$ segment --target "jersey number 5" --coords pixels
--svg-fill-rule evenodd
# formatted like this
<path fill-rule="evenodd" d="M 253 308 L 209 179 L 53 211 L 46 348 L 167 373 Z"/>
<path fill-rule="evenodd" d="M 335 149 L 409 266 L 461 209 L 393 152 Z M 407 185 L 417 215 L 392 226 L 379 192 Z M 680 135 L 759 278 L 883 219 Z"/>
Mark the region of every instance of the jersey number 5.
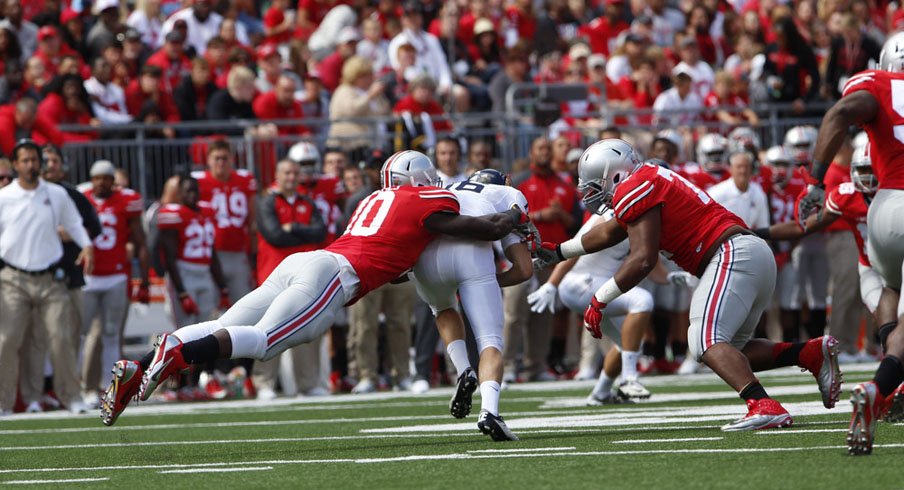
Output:
<path fill-rule="evenodd" d="M 388 215 L 395 196 L 393 192 L 385 191 L 381 191 L 370 196 L 360 203 L 348 227 L 348 233 L 353 236 L 371 236 L 376 234 Z"/>

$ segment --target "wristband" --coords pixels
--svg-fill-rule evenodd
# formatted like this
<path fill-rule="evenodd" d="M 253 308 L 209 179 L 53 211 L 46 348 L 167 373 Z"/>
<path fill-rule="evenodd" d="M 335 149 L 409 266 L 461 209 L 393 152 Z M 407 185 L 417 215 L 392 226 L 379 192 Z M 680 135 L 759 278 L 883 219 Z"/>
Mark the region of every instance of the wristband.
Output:
<path fill-rule="evenodd" d="M 615 282 L 614 278 L 611 278 L 603 284 L 596 292 L 594 296 L 600 303 L 609 304 L 623 293 Z"/>
<path fill-rule="evenodd" d="M 562 258 L 565 259 L 585 255 L 586 253 L 581 241 L 581 235 L 561 243 L 557 248 Z"/>

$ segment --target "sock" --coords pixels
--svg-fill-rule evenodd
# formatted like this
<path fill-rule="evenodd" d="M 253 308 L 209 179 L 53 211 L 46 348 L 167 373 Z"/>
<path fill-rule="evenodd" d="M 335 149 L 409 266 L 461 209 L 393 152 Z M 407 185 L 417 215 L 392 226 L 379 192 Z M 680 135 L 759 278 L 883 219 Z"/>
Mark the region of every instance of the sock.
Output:
<path fill-rule="evenodd" d="M 493 415 L 498 416 L 498 410 L 500 385 L 497 381 L 486 381 L 480 384 L 481 404 L 481 409 L 486 410 Z"/>
<path fill-rule="evenodd" d="M 773 349 L 772 355 L 773 359 L 776 364 L 775 367 L 782 367 L 786 366 L 799 365 L 799 356 L 801 351 L 806 344 L 805 342 L 798 342 L 794 343 L 788 342 L 783 342 L 781 343 L 776 343 Z"/>
<path fill-rule="evenodd" d="M 638 377 L 637 368 L 637 361 L 639 357 L 639 352 L 635 351 L 621 351 L 622 367 L 622 377 L 626 379 L 635 379 Z"/>
<path fill-rule="evenodd" d="M 457 376 L 461 376 L 464 371 L 471 366 L 469 360 L 465 341 L 462 339 L 451 342 L 447 347 L 447 352 L 457 371 Z"/>
<path fill-rule="evenodd" d="M 687 349 L 687 343 L 679 341 L 672 341 L 671 344 L 673 358 L 677 359 L 678 358 L 682 358 L 686 355 Z"/>
<path fill-rule="evenodd" d="M 881 395 L 885 398 L 892 393 L 904 380 L 904 368 L 898 358 L 894 356 L 886 356 L 881 362 L 879 367 L 875 373 L 874 380 Z"/>
<path fill-rule="evenodd" d="M 739 394 L 740 398 L 744 399 L 745 401 L 752 399 L 757 400 L 769 397 L 765 390 L 759 382 L 760 381 L 754 381 L 746 386 Z"/>
<path fill-rule="evenodd" d="M 611 396 L 612 387 L 614 382 L 614 379 L 607 376 L 605 372 L 601 372 L 596 385 L 595 386 L 592 393 L 595 397 L 600 398 L 606 398 Z"/>
<path fill-rule="evenodd" d="M 890 322 L 880 326 L 877 332 L 877 336 L 880 344 L 882 348 L 883 353 L 887 350 L 887 338 L 896 327 L 898 322 Z"/>
<path fill-rule="evenodd" d="M 808 336 L 812 339 L 823 336 L 825 334 L 826 322 L 826 309 L 812 309 L 809 313 L 809 320 L 806 326 Z"/>
<path fill-rule="evenodd" d="M 146 371 L 149 367 L 150 364 L 153 360 L 155 349 L 148 352 L 138 361 L 143 371 Z"/>
<path fill-rule="evenodd" d="M 664 359 L 666 356 L 666 349 L 669 330 L 669 324 L 666 317 L 665 321 L 655 322 L 655 320 L 653 325 L 656 339 L 656 343 L 654 347 L 653 354 L 654 359 Z"/>
<path fill-rule="evenodd" d="M 200 339 L 191 341 L 183 344 L 182 349 L 182 354 L 186 363 L 191 364 L 203 363 L 215 360 L 220 357 L 220 349 L 219 340 L 211 334 Z"/>
<path fill-rule="evenodd" d="M 642 352 L 644 356 L 653 357 L 654 355 L 655 346 L 655 342 L 644 342 L 642 346 L 641 351 Z"/>
<path fill-rule="evenodd" d="M 547 358 L 547 364 L 551 366 L 555 366 L 563 360 L 565 352 L 565 339 L 561 338 L 552 338 L 550 342 L 550 349 Z"/>

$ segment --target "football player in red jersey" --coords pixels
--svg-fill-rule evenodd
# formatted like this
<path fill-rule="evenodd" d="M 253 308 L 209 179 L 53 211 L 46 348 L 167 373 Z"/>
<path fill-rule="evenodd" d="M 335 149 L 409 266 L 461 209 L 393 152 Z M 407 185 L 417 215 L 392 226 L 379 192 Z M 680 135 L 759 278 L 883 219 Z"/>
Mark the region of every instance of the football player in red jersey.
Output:
<path fill-rule="evenodd" d="M 337 222 L 341 219 L 346 193 L 341 179 L 331 175 L 320 173 L 321 161 L 321 156 L 319 151 L 313 143 L 303 141 L 292 146 L 286 157 L 300 165 L 301 172 L 300 183 L 298 187 L 299 193 L 312 199 L 316 204 L 327 225 L 327 236 L 322 245 L 326 246 L 336 239 L 338 233 Z"/>
<path fill-rule="evenodd" d="M 361 201 L 350 221 L 345 234 L 325 249 L 291 255 L 281 263 L 261 286 L 242 298 L 217 320 L 198 323 L 161 336 L 157 347 L 139 361 L 118 361 L 114 368 L 114 380 L 100 409 L 104 424 L 111 425 L 133 397 L 147 399 L 162 381 L 191 365 L 221 358 L 269 360 L 289 348 L 318 338 L 332 325 L 336 314 L 343 306 L 352 304 L 372 290 L 395 279 L 412 267 L 425 247 L 440 233 L 467 239 L 493 241 L 500 239 L 529 221 L 524 213 L 516 209 L 481 217 L 459 216 L 459 204 L 453 193 L 436 187 L 438 178 L 430 158 L 418 152 L 404 151 L 393 155 L 384 163 L 381 173 L 382 188 Z"/>
<path fill-rule="evenodd" d="M 842 97 L 825 115 L 817 137 L 811 183 L 807 186 L 807 195 L 799 202 L 799 220 L 806 220 L 824 200 L 825 191 L 823 182 L 830 160 L 838 151 L 850 126 L 861 126 L 869 136 L 873 168 L 880 186 L 868 211 L 868 253 L 871 264 L 879 273 L 887 290 L 883 292 L 883 302 L 888 295 L 898 295 L 897 320 L 880 326 L 880 334 L 886 353 L 872 381 L 854 386 L 851 399 L 853 410 L 848 439 L 849 452 L 856 455 L 871 454 L 877 419 L 887 410 L 891 396 L 904 380 L 904 296 L 900 296 L 904 263 L 904 222 L 900 219 L 904 211 L 904 108 L 904 33 L 896 33 L 887 40 L 880 55 L 879 69 L 861 72 L 851 77 L 842 89 Z"/>
<path fill-rule="evenodd" d="M 211 142 L 207 150 L 207 170 L 192 172 L 192 176 L 198 181 L 200 192 L 200 201 L 215 210 L 215 234 L 214 247 L 219 258 L 229 295 L 229 301 L 234 302 L 249 292 L 253 282 L 248 254 L 252 243 L 251 236 L 255 230 L 255 198 L 258 186 L 250 171 L 234 168 L 234 154 L 231 146 L 225 139 L 218 139 Z"/>
<path fill-rule="evenodd" d="M 96 317 L 100 317 L 101 328 L 99 339 L 86 339 L 84 345 L 94 345 L 100 341 L 102 366 L 110 366 L 121 357 L 121 337 L 129 305 L 129 282 L 130 266 L 126 248 L 129 241 L 133 244 L 136 256 L 139 260 L 141 283 L 136 300 L 145 304 L 149 302 L 148 255 L 144 230 L 142 225 L 143 201 L 139 194 L 129 189 L 118 189 L 114 188 L 115 166 L 109 161 L 103 160 L 94 163 L 90 169 L 91 187 L 83 192 L 97 212 L 102 228 L 101 234 L 94 239 L 96 254 L 96 264 L 92 273 L 85 276 L 85 285 L 82 289 L 82 325 L 85 330 L 89 329 Z M 80 360 L 79 365 L 83 367 L 83 378 L 88 379 L 88 365 Z M 90 391 L 98 390 L 97 385 L 84 387 Z M 79 355 L 84 357 L 87 352 L 83 351 Z"/>
<path fill-rule="evenodd" d="M 751 339 L 761 315 L 770 302 L 775 282 L 775 265 L 771 250 L 765 242 L 746 229 L 742 221 L 717 203 L 706 193 L 668 169 L 639 162 L 632 147 L 622 140 L 603 140 L 586 149 L 579 163 L 580 190 L 586 207 L 594 213 L 611 205 L 616 218 L 596 226 L 583 235 L 559 244 L 544 243 L 538 252 L 539 266 L 607 248 L 629 237 L 631 245 L 630 253 L 614 276 L 596 291 L 584 315 L 585 328 L 598 338 L 606 305 L 643 280 L 657 264 L 661 250 L 686 271 L 700 277 L 700 283 L 693 294 L 688 335 L 689 353 L 712 369 L 748 403 L 748 415 L 722 427 L 726 431 L 753 430 L 792 425 L 792 417 L 778 402 L 768 396 L 752 371 L 795 365 L 805 368 L 815 376 L 826 408 L 832 408 L 840 395 L 841 375 L 837 362 L 837 342 L 832 336 L 813 339 L 806 343 L 777 343 L 763 339 Z"/>

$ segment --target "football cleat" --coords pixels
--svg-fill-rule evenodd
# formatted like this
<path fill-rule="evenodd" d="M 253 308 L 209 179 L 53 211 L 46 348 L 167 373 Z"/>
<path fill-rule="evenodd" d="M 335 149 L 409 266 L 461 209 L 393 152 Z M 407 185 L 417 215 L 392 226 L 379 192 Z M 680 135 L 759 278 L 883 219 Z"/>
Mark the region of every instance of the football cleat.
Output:
<path fill-rule="evenodd" d="M 469 367 L 458 377 L 455 392 L 449 403 L 449 409 L 452 416 L 456 418 L 464 418 L 470 414 L 472 403 L 472 396 L 478 385 L 478 379 L 473 369 Z"/>
<path fill-rule="evenodd" d="M 789 427 L 793 424 L 793 420 L 790 415 L 778 401 L 770 398 L 765 398 L 757 400 L 752 399 L 747 400 L 748 412 L 746 416 L 723 426 L 721 430 L 726 432 L 737 431 L 759 430 L 773 428 L 782 428 Z"/>
<path fill-rule="evenodd" d="M 606 396 L 601 397 L 592 393 L 586 398 L 585 403 L 586 406 L 600 406 L 616 404 L 624 404 L 633 403 L 632 400 L 623 398 L 611 392 Z"/>
<path fill-rule="evenodd" d="M 111 427 L 116 421 L 118 417 L 130 402 L 137 397 L 141 383 L 143 373 L 138 361 L 121 360 L 116 362 L 112 370 L 113 377 L 110 385 L 100 402 L 100 411 L 103 424 Z"/>
<path fill-rule="evenodd" d="M 889 422 L 900 422 L 904 421 L 904 382 L 890 395 L 890 404 L 887 412 L 883 418 L 884 421 Z"/>
<path fill-rule="evenodd" d="M 615 392 L 618 396 L 624 399 L 646 399 L 650 398 L 651 394 L 649 390 L 635 379 L 626 379 L 619 384 L 616 389 Z"/>
<path fill-rule="evenodd" d="M 852 455 L 866 455 L 871 454 L 875 435 L 877 419 L 881 418 L 887 408 L 887 400 L 881 396 L 875 383 L 871 381 L 856 385 L 851 391 L 851 401 L 853 408 L 850 425 L 847 437 L 848 452 Z"/>
<path fill-rule="evenodd" d="M 840 397 L 843 376 L 838 363 L 839 343 L 833 336 L 823 336 L 809 340 L 799 354 L 800 366 L 814 375 L 821 393 L 823 402 L 825 408 L 833 408 Z"/>
<path fill-rule="evenodd" d="M 490 436 L 493 440 L 498 442 L 505 441 L 518 441 L 519 439 L 516 435 L 512 433 L 505 423 L 502 417 L 494 415 L 486 410 L 481 410 L 479 414 L 477 425 L 480 431 L 485 434 Z"/>
<path fill-rule="evenodd" d="M 139 393 L 139 398 L 142 402 L 148 400 L 158 386 L 171 376 L 181 371 L 189 370 L 189 366 L 184 360 L 181 352 L 182 342 L 177 338 L 170 334 L 163 334 L 159 339 L 153 359 L 147 370 L 143 376 L 141 386 Z"/>

